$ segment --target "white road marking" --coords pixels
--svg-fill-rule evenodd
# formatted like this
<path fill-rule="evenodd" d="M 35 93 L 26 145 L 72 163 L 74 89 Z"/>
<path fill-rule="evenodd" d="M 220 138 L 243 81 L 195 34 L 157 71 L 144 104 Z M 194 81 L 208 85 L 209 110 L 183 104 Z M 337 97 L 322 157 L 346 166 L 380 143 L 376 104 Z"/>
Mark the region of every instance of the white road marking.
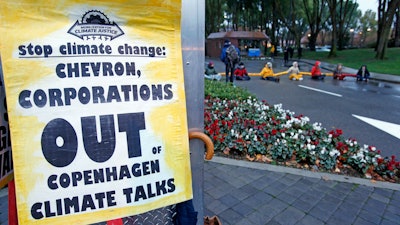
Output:
<path fill-rule="evenodd" d="M 375 127 L 399 139 L 400 139 L 400 125 L 375 119 L 365 117 L 352 114 L 352 116 L 353 116 Z"/>
<path fill-rule="evenodd" d="M 311 90 L 327 94 L 339 97 L 342 97 L 342 95 L 331 92 L 326 91 L 319 89 L 314 88 L 302 85 L 297 85 L 300 87 Z"/>

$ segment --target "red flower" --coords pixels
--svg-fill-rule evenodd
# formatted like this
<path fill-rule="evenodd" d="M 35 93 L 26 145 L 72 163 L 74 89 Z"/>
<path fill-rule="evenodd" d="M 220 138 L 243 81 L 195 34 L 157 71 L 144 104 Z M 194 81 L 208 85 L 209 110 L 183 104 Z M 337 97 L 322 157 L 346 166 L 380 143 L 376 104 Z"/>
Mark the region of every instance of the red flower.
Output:
<path fill-rule="evenodd" d="M 272 135 L 276 135 L 277 134 L 277 130 L 275 129 L 274 128 L 271 132 Z"/>
<path fill-rule="evenodd" d="M 336 138 L 343 134 L 343 131 L 340 129 L 335 129 L 337 130 L 332 130 L 328 132 L 330 134 L 334 137 L 332 138 Z"/>

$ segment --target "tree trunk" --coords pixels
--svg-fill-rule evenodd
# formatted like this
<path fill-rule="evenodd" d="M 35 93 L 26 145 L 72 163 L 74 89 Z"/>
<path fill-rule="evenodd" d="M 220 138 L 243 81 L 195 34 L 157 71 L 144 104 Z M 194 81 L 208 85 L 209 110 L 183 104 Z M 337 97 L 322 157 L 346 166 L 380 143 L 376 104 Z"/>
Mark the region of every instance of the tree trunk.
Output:
<path fill-rule="evenodd" d="M 395 47 L 400 47 L 400 20 L 399 22 L 400 18 L 400 11 L 399 6 L 398 4 L 397 9 L 395 15 L 396 19 L 395 26 L 395 32 L 394 43 Z"/>
<path fill-rule="evenodd" d="M 337 57 L 337 52 L 336 54 L 337 48 L 337 26 L 337 21 L 336 12 L 337 4 L 336 0 L 330 0 L 329 2 L 328 0 L 329 9 L 331 16 L 331 20 L 333 25 L 332 28 L 332 35 L 331 48 L 330 52 L 328 56 L 330 58 Z"/>
<path fill-rule="evenodd" d="M 389 37 L 390 32 L 393 21 L 394 15 L 395 13 L 400 0 L 391 0 L 387 5 L 387 11 L 385 12 L 381 18 L 380 24 L 382 25 L 380 32 L 378 35 L 379 42 L 377 44 L 377 49 L 375 58 L 383 60 L 385 58 L 385 54 Z M 381 3 L 380 1 L 380 5 L 381 7 Z"/>

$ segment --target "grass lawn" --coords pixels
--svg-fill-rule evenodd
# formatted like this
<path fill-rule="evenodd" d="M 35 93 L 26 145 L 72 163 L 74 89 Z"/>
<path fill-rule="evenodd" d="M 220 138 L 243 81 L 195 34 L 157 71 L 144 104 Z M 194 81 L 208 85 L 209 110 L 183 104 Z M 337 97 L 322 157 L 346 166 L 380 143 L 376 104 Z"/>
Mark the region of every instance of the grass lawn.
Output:
<path fill-rule="evenodd" d="M 329 52 L 317 52 L 303 51 L 303 58 L 323 61 L 328 62 L 334 64 L 341 63 L 344 65 L 342 66 L 358 69 L 361 65 L 366 64 L 370 72 L 380 73 L 385 74 L 400 75 L 400 48 L 387 48 L 386 59 L 380 60 L 375 59 L 375 52 L 373 48 L 364 48 L 362 49 L 353 49 L 347 50 L 337 51 L 337 58 L 328 58 Z"/>

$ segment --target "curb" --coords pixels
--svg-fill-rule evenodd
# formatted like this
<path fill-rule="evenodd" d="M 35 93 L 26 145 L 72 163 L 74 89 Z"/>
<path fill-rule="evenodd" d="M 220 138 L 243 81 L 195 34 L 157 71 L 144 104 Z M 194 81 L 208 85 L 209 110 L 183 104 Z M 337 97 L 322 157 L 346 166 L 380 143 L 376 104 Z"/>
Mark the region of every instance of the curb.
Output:
<path fill-rule="evenodd" d="M 229 165 L 236 166 L 244 167 L 253 169 L 269 171 L 276 172 L 285 173 L 307 177 L 312 178 L 327 180 L 342 182 L 357 184 L 373 187 L 389 189 L 393 190 L 400 191 L 400 184 L 394 183 L 371 180 L 370 179 L 353 177 L 342 175 L 320 172 L 314 172 L 307 170 L 298 169 L 282 166 L 278 166 L 269 164 L 253 162 L 246 161 L 214 156 L 210 161 L 212 162 Z"/>
<path fill-rule="evenodd" d="M 370 79 L 372 80 L 386 82 L 391 83 L 400 84 L 400 78 L 398 79 L 391 79 L 390 77 L 395 77 L 400 77 L 400 76 L 396 75 L 378 74 L 379 73 L 370 72 L 371 76 Z M 322 66 L 324 64 L 332 65 L 333 64 L 326 63 L 322 61 L 321 61 L 321 68 L 330 71 L 334 71 L 332 68 L 324 66 Z M 358 69 L 350 68 L 351 67 L 346 67 L 345 71 L 346 70 L 350 71 L 350 73 L 357 73 Z M 315 65 L 309 60 L 297 60 L 300 62 L 306 63 L 310 65 Z M 389 76 L 389 77 L 388 79 L 378 77 L 380 76 Z"/>

